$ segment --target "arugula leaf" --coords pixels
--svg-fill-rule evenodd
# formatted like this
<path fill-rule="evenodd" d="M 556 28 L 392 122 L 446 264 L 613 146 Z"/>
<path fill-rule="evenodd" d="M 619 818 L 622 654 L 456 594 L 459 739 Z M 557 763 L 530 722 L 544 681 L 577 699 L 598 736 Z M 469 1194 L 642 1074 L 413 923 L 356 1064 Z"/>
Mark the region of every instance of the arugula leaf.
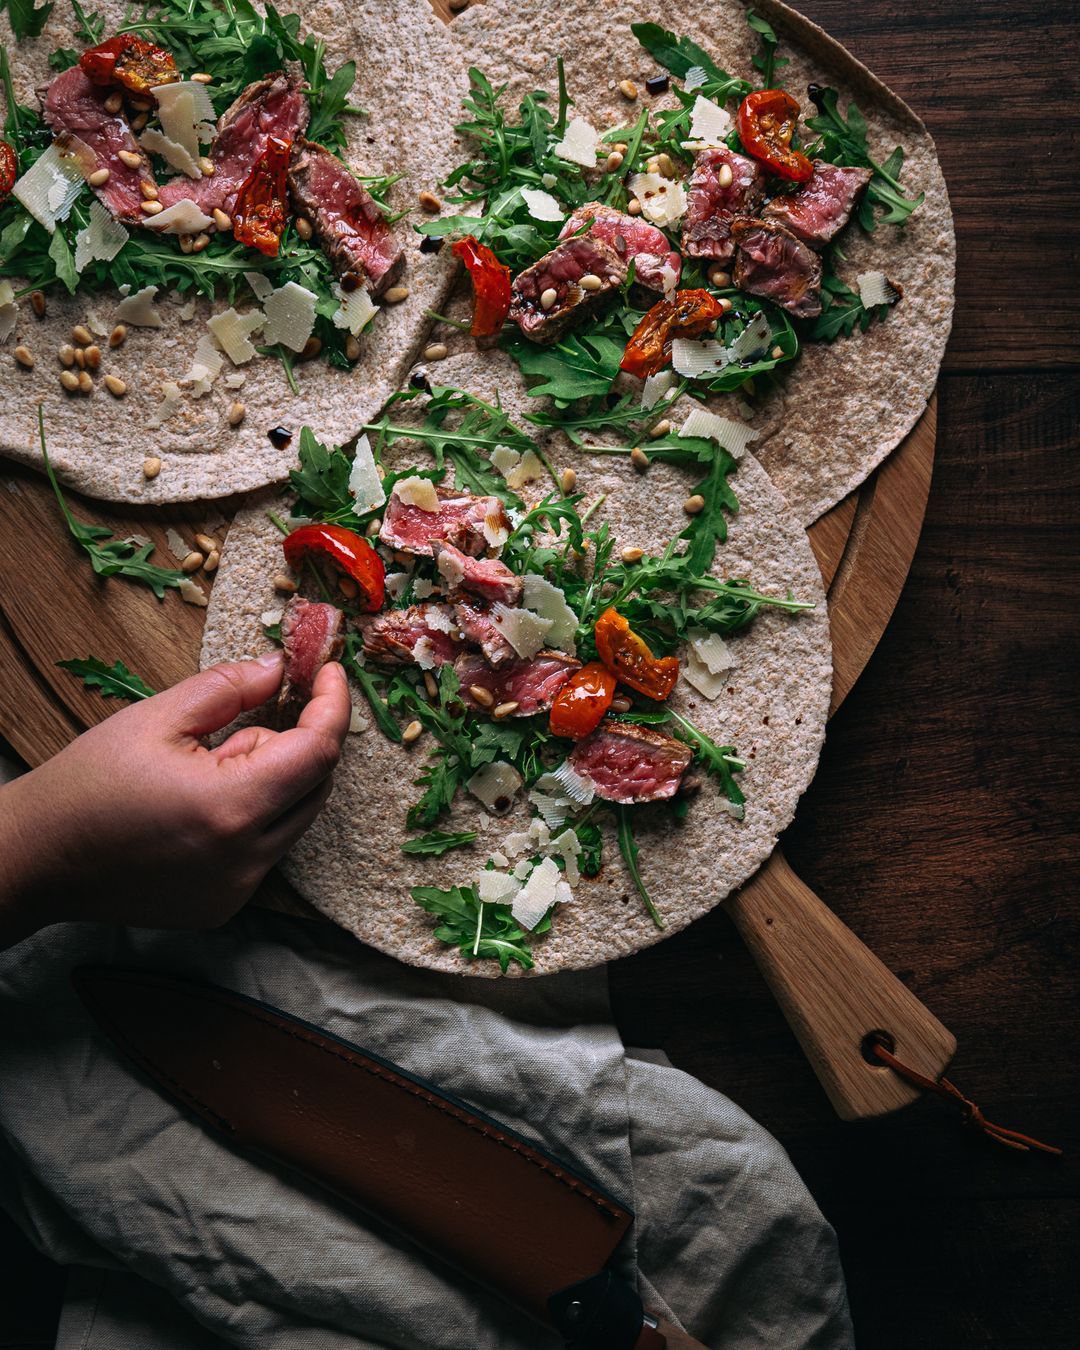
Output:
<path fill-rule="evenodd" d="M 631 25 L 631 30 L 641 46 L 659 63 L 680 79 L 685 77 L 692 68 L 699 67 L 715 80 L 730 81 L 731 77 L 718 67 L 706 51 L 686 36 L 678 37 L 672 32 L 654 23 L 636 23 Z"/>
<path fill-rule="evenodd" d="M 90 656 L 84 659 L 72 659 L 56 662 L 57 666 L 81 677 L 86 687 L 100 689 L 104 697 L 116 697 L 132 702 L 154 696 L 155 691 L 137 675 L 128 669 L 122 661 L 118 660 L 110 667 L 98 658 Z"/>
<path fill-rule="evenodd" d="M 778 39 L 775 32 L 766 19 L 751 9 L 747 13 L 746 17 L 749 27 L 761 37 L 762 52 L 751 58 L 752 65 L 761 74 L 761 88 L 766 89 L 779 87 L 775 77 L 775 71 L 789 64 L 789 59 L 777 57 Z"/>
<path fill-rule="evenodd" d="M 641 877 L 638 864 L 639 856 L 639 847 L 633 832 L 629 807 L 625 805 L 619 805 L 616 812 L 617 820 L 617 837 L 621 855 L 647 911 L 658 929 L 663 930 L 666 924 L 649 894 Z"/>
<path fill-rule="evenodd" d="M 571 334 L 551 346 L 540 346 L 527 340 L 519 333 L 511 333 L 501 344 L 517 363 L 524 375 L 543 377 L 541 382 L 529 388 L 529 396 L 550 396 L 558 406 L 564 406 L 580 398 L 606 394 L 618 373 L 624 346 L 608 337 L 595 334 Z"/>
<path fill-rule="evenodd" d="M 349 95 L 354 87 L 356 76 L 356 65 L 354 61 L 347 61 L 340 66 L 331 79 L 321 87 L 317 104 L 312 113 L 306 135 L 308 139 L 321 144 L 325 136 L 332 132 L 348 104 Z"/>
<path fill-rule="evenodd" d="M 384 735 L 396 743 L 402 742 L 402 732 L 392 715 L 386 702 L 380 694 L 374 677 L 359 660 L 363 640 L 358 633 L 350 633 L 346 639 L 346 650 L 343 659 L 343 664 L 350 675 L 360 686 L 368 702 L 377 725 Z"/>
<path fill-rule="evenodd" d="M 591 822 L 582 821 L 573 828 L 581 845 L 581 852 L 578 858 L 579 870 L 583 876 L 592 877 L 599 875 L 602 864 L 603 837 L 599 827 Z"/>
<path fill-rule="evenodd" d="M 75 293 L 79 280 L 79 275 L 75 268 L 74 257 L 69 243 L 64 233 L 58 229 L 54 232 L 48 251 L 55 265 L 56 278 L 63 283 L 71 294 Z"/>
<path fill-rule="evenodd" d="M 727 536 L 727 512 L 736 513 L 739 509 L 739 502 L 727 480 L 729 474 L 735 469 L 735 461 L 726 451 L 717 447 L 707 475 L 694 489 L 694 494 L 703 497 L 704 507 L 690 521 L 679 537 L 688 541 L 689 546 L 683 560 L 690 571 L 701 577 L 707 572 L 714 559 L 718 542 L 723 542 Z"/>
<path fill-rule="evenodd" d="M 77 64 L 81 54 L 74 49 L 66 48 L 57 48 L 49 55 L 48 62 L 51 70 L 62 72 Z"/>
<path fill-rule="evenodd" d="M 863 305 L 859 292 L 846 285 L 831 269 L 831 257 L 826 257 L 822 285 L 823 296 L 827 301 L 821 313 L 809 327 L 808 336 L 813 340 L 831 342 L 842 334 L 850 335 L 856 326 L 865 333 L 875 317 L 883 321 L 888 315 L 889 306 L 885 304 L 874 306 L 868 309 Z"/>
<path fill-rule="evenodd" d="M 694 750 L 695 758 L 710 775 L 718 779 L 725 796 L 738 810 L 732 813 L 739 819 L 743 818 L 742 808 L 745 802 L 745 796 L 734 780 L 733 774 L 745 768 L 745 762 L 736 756 L 734 746 L 719 746 L 687 718 L 670 707 L 668 711 L 675 724 L 675 735 Z"/>
<path fill-rule="evenodd" d="M 413 887 L 410 893 L 414 901 L 441 921 L 434 931 L 437 939 L 451 945 L 457 945 L 462 955 L 468 958 L 490 958 L 498 960 L 502 973 L 506 973 L 512 960 L 524 969 L 532 969 L 534 962 L 529 950 L 527 935 L 514 920 L 508 906 L 481 902 L 474 888 L 457 886 L 445 891 L 432 887 Z"/>
<path fill-rule="evenodd" d="M 353 513 L 354 499 L 348 488 L 352 465 L 348 455 L 339 448 L 325 445 L 317 440 L 314 433 L 308 425 L 301 427 L 299 442 L 299 468 L 289 471 L 290 486 L 298 493 L 300 509 L 306 513 Z"/>
<path fill-rule="evenodd" d="M 17 38 L 35 37 L 40 35 L 54 7 L 54 3 L 46 3 L 35 9 L 33 0 L 3 0 L 0 9 L 6 9 L 13 32 Z"/>
<path fill-rule="evenodd" d="M 478 836 L 476 831 L 450 833 L 439 831 L 432 831 L 417 838 L 406 841 L 401 847 L 402 852 L 414 856 L 440 856 L 451 850 L 474 842 Z"/>
<path fill-rule="evenodd" d="M 105 25 L 105 18 L 97 12 L 84 10 L 79 0 L 71 0 L 72 8 L 76 21 L 74 27 L 75 35 L 80 38 L 89 45 L 97 45 L 103 37 Z"/>

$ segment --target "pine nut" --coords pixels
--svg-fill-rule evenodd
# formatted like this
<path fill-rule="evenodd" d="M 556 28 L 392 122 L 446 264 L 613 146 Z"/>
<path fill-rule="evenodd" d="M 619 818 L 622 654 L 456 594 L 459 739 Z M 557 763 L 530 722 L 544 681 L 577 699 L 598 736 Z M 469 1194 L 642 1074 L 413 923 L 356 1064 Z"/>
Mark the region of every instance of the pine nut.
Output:
<path fill-rule="evenodd" d="M 31 306 L 34 312 L 39 318 L 44 316 L 46 312 L 46 298 L 44 294 L 41 290 L 33 290 L 30 296 Z"/>
<path fill-rule="evenodd" d="M 659 158 L 654 156 L 649 158 L 646 162 L 646 172 L 652 174 L 659 174 Z"/>
<path fill-rule="evenodd" d="M 298 584 L 296 580 L 284 574 L 279 574 L 274 577 L 273 582 L 274 589 L 286 593 L 295 593 L 298 589 Z"/>
<path fill-rule="evenodd" d="M 732 301 L 724 296 L 718 299 L 718 303 L 721 309 L 722 313 L 726 314 L 732 310 L 734 306 Z"/>
<path fill-rule="evenodd" d="M 603 283 L 601 278 L 591 273 L 582 276 L 579 283 L 583 290 L 592 292 L 601 289 Z"/>
<path fill-rule="evenodd" d="M 131 109 L 136 112 L 149 112 L 153 106 L 151 102 L 144 99 L 131 98 L 129 101 Z"/>
<path fill-rule="evenodd" d="M 686 499 L 683 504 L 683 508 L 685 513 L 692 516 L 701 513 L 705 506 L 705 498 L 699 494 L 694 494 Z"/>
<path fill-rule="evenodd" d="M 725 163 L 720 168 L 717 173 L 717 179 L 718 185 L 722 188 L 726 188 L 730 186 L 733 180 L 733 174 L 731 166 Z"/>
<path fill-rule="evenodd" d="M 110 169 L 107 167 L 102 167 L 92 172 L 89 176 L 87 180 L 90 186 L 95 187 L 103 186 L 110 179 Z"/>
<path fill-rule="evenodd" d="M 212 215 L 213 220 L 219 231 L 226 232 L 232 229 L 232 219 L 220 208 L 214 208 Z"/>
<path fill-rule="evenodd" d="M 639 547 L 627 547 L 622 550 L 621 555 L 622 561 L 627 564 L 631 564 L 639 562 L 644 555 L 644 550 Z"/>
<path fill-rule="evenodd" d="M 212 573 L 216 571 L 220 562 L 220 554 L 219 550 L 215 549 L 208 552 L 204 566 L 204 572 L 208 573 Z"/>
<path fill-rule="evenodd" d="M 152 183 L 144 181 L 140 183 L 140 188 L 143 198 L 150 201 L 156 201 L 159 195 L 157 187 Z"/>
<path fill-rule="evenodd" d="M 558 296 L 556 289 L 548 286 L 541 294 L 540 299 L 540 305 L 542 309 L 546 311 L 551 309 L 556 303 Z"/>
<path fill-rule="evenodd" d="M 642 210 L 640 201 L 635 197 L 631 197 L 627 205 L 627 213 L 633 216 L 640 215 Z"/>
<path fill-rule="evenodd" d="M 662 153 L 657 156 L 658 169 L 661 175 L 668 178 L 674 178 L 676 171 L 675 164 L 667 153 Z"/>
<path fill-rule="evenodd" d="M 210 238 L 209 234 L 205 232 L 201 232 L 192 240 L 192 253 L 199 253 L 206 249 L 210 242 Z M 148 204 L 144 202 L 143 209 L 145 210 Z"/>
<path fill-rule="evenodd" d="M 122 97 L 119 92 L 114 92 L 105 99 L 103 106 L 105 111 L 112 115 L 118 114 L 123 106 Z"/>
<path fill-rule="evenodd" d="M 405 743 L 412 743 L 416 741 L 422 733 L 423 729 L 421 722 L 418 720 L 413 720 L 402 730 L 402 741 Z"/>
<path fill-rule="evenodd" d="M 355 580 L 348 576 L 342 575 L 337 578 L 338 589 L 341 595 L 348 599 L 355 599 L 359 593 L 359 588 Z"/>
<path fill-rule="evenodd" d="M 351 361 L 357 361 L 361 354 L 361 345 L 358 338 L 354 335 L 350 334 L 346 337 L 345 344 L 345 354 L 347 359 Z"/>
<path fill-rule="evenodd" d="M 491 709 L 494 705 L 494 697 L 490 691 L 484 687 L 474 684 L 469 687 L 468 691 L 473 700 L 481 706 L 487 709 Z"/>
<path fill-rule="evenodd" d="M 149 121 L 149 112 L 140 112 L 133 120 L 131 124 L 131 128 L 133 132 L 141 132 L 147 125 Z"/>
<path fill-rule="evenodd" d="M 438 685 L 434 677 L 430 671 L 424 671 L 423 680 L 426 692 L 430 700 L 435 700 L 438 695 Z"/>
<path fill-rule="evenodd" d="M 614 143 L 613 149 L 625 155 L 629 147 L 627 143 L 623 142 Z"/>
<path fill-rule="evenodd" d="M 729 272 L 721 267 L 716 267 L 710 268 L 708 275 L 708 279 L 710 283 L 718 288 L 725 288 L 731 286 L 731 277 Z"/>
<path fill-rule="evenodd" d="M 79 392 L 84 395 L 90 395 L 93 391 L 93 382 L 89 373 L 84 370 L 78 375 L 78 384 Z"/>
<path fill-rule="evenodd" d="M 771 350 L 770 355 L 772 359 L 777 360 L 783 357 L 784 353 L 782 347 L 776 344 Z"/>
<path fill-rule="evenodd" d="M 425 211 L 433 214 L 437 214 L 441 210 L 442 204 L 441 200 L 433 193 L 427 190 L 423 190 L 418 195 L 418 201 L 421 208 Z"/>
<path fill-rule="evenodd" d="M 213 82 L 213 76 L 207 73 L 200 72 L 195 73 L 188 77 L 192 82 L 208 85 Z"/>
<path fill-rule="evenodd" d="M 298 217 L 295 222 L 296 231 L 300 238 L 306 241 L 312 239 L 314 231 L 310 221 L 303 217 Z"/>
<path fill-rule="evenodd" d="M 85 346 L 89 345 L 94 341 L 93 336 L 85 326 L 81 325 L 75 325 L 71 331 L 72 341 L 81 346 Z"/>
<path fill-rule="evenodd" d="M 241 401 L 235 401 L 230 406 L 227 413 L 227 418 L 228 424 L 232 427 L 238 427 L 244 420 L 246 413 L 246 407 Z"/>
<path fill-rule="evenodd" d="M 624 713 L 629 711 L 632 705 L 630 699 L 622 696 L 614 697 L 610 707 L 612 712 Z"/>
<path fill-rule="evenodd" d="M 162 462 L 160 458 L 156 456 L 150 456 L 144 459 L 142 469 L 145 480 L 152 480 L 157 477 L 161 470 Z"/>
<path fill-rule="evenodd" d="M 500 720 L 509 716 L 516 711 L 517 711 L 520 705 L 518 701 L 509 701 L 500 704 L 494 708 L 491 715 L 495 720 Z"/>
<path fill-rule="evenodd" d="M 203 177 L 210 177 L 215 173 L 216 167 L 213 161 L 207 156 L 200 156 L 197 162 L 199 169 Z"/>
<path fill-rule="evenodd" d="M 322 340 L 315 335 L 311 335 L 306 341 L 299 355 L 299 359 L 306 361 L 316 358 L 320 353 L 322 349 Z"/>
<path fill-rule="evenodd" d="M 367 527 L 366 532 L 369 537 L 374 537 L 378 535 L 381 528 L 382 520 L 376 517 L 371 520 Z"/>
<path fill-rule="evenodd" d="M 81 372 L 86 369 L 86 365 L 85 350 L 81 347 L 75 349 L 74 354 L 75 364 Z"/>
<path fill-rule="evenodd" d="M 189 574 L 193 573 L 201 568 L 205 560 L 204 555 L 200 552 L 193 550 L 187 554 L 180 565 L 182 571 Z"/>
<path fill-rule="evenodd" d="M 667 419 L 663 419 L 653 426 L 649 434 L 651 438 L 656 439 L 666 436 L 671 431 L 671 422 Z"/>
<path fill-rule="evenodd" d="M 638 92 L 637 87 L 634 82 L 628 79 L 625 79 L 619 82 L 618 88 L 620 93 L 627 99 L 631 101 L 636 100 L 638 96 Z"/>
<path fill-rule="evenodd" d="M 159 213 L 164 209 L 160 201 L 154 200 L 143 200 L 140 205 L 143 212 L 148 215 L 155 215 Z"/>
<path fill-rule="evenodd" d="M 123 344 L 127 335 L 127 329 L 123 324 L 117 324 L 109 335 L 108 344 L 110 348 L 116 348 Z"/>
<path fill-rule="evenodd" d="M 60 381 L 64 389 L 71 393 L 77 392 L 79 388 L 79 376 L 73 371 L 65 369 L 60 374 Z"/>
<path fill-rule="evenodd" d="M 122 397 L 126 394 L 127 388 L 126 383 L 118 377 L 112 374 L 107 374 L 104 378 L 104 383 L 107 389 L 114 397 L 118 398 Z"/>
<path fill-rule="evenodd" d="M 423 351 L 422 355 L 425 360 L 433 361 L 444 359 L 448 353 L 448 349 L 446 344 L 437 342 L 429 345 Z"/>
<path fill-rule="evenodd" d="M 650 461 L 646 453 L 639 447 L 634 447 L 631 452 L 630 459 L 632 466 L 639 472 L 643 472 L 650 466 Z"/>
<path fill-rule="evenodd" d="M 24 345 L 18 345 L 14 350 L 14 356 L 17 363 L 27 369 L 32 369 L 35 364 L 35 359 L 29 349 Z"/>
<path fill-rule="evenodd" d="M 220 547 L 216 539 L 204 533 L 196 533 L 194 540 L 196 547 L 204 553 L 208 555 Z"/>
<path fill-rule="evenodd" d="M 138 153 L 128 150 L 122 149 L 117 152 L 117 156 L 124 165 L 132 169 L 138 169 L 142 164 L 142 158 Z"/>
<path fill-rule="evenodd" d="M 191 254 L 194 240 L 192 235 L 188 234 L 181 234 L 179 237 L 179 246 L 182 253 L 186 255 Z"/>
<path fill-rule="evenodd" d="M 407 286 L 400 285 L 391 287 L 384 293 L 383 298 L 386 303 L 391 304 L 396 304 L 402 302 L 409 296 L 410 292 Z"/>
<path fill-rule="evenodd" d="M 98 369 L 101 363 L 101 349 L 95 342 L 84 349 L 84 358 L 86 368 L 93 370 Z"/>
<path fill-rule="evenodd" d="M 612 172 L 622 167 L 624 160 L 623 155 L 617 151 L 613 151 L 607 157 L 604 167 L 607 172 Z"/>
<path fill-rule="evenodd" d="M 575 489 L 577 481 L 576 471 L 572 467 L 567 467 L 562 472 L 560 479 L 560 486 L 564 495 L 568 495 Z"/>
<path fill-rule="evenodd" d="M 73 365 L 75 361 L 75 348 L 70 344 L 64 344 L 59 348 L 58 353 L 59 360 L 65 367 L 69 367 Z"/>

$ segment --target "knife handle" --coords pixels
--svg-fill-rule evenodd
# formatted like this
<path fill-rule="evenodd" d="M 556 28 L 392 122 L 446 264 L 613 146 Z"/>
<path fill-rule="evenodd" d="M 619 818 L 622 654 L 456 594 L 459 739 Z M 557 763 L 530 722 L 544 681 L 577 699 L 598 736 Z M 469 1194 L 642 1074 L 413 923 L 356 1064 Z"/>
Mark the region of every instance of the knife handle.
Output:
<path fill-rule="evenodd" d="M 888 968 L 800 881 L 778 848 L 751 881 L 727 900 L 726 907 L 782 1009 L 837 1113 L 847 1121 L 883 1115 L 915 1101 L 920 1093 L 883 1064 L 871 1061 L 864 1052 L 867 1039 L 880 1032 L 899 1058 L 933 1079 L 939 1078 L 955 1053 L 956 1039 Z"/>

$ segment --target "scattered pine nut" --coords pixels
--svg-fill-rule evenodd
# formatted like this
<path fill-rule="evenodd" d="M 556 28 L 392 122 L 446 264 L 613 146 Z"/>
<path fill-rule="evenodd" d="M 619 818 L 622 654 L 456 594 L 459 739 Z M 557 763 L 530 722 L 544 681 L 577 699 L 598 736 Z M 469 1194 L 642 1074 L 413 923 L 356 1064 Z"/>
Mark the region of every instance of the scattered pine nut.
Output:
<path fill-rule="evenodd" d="M 136 112 L 148 112 L 154 107 L 152 103 L 144 99 L 139 99 L 133 98 L 129 100 L 131 109 Z"/>
<path fill-rule="evenodd" d="M 396 304 L 402 302 L 409 296 L 410 292 L 407 286 L 399 285 L 390 287 L 383 295 L 385 302 L 389 304 Z"/>
<path fill-rule="evenodd" d="M 644 555 L 644 550 L 639 547 L 626 547 L 621 552 L 621 558 L 624 563 L 631 564 L 639 562 Z"/>
<path fill-rule="evenodd" d="M 726 163 L 721 165 L 717 173 L 717 179 L 718 185 L 722 188 L 726 188 L 730 186 L 733 180 L 733 174 L 731 166 Z"/>
<path fill-rule="evenodd" d="M 423 729 L 421 722 L 418 720 L 413 720 L 402 730 L 402 741 L 405 743 L 411 743 L 416 741 L 422 733 Z"/>
<path fill-rule="evenodd" d="M 577 481 L 576 471 L 572 467 L 567 467 L 562 472 L 560 479 L 560 486 L 564 495 L 568 495 L 575 489 Z"/>
<path fill-rule="evenodd" d="M 454 13 L 459 12 L 468 6 L 470 0 L 449 0 L 449 8 Z"/>
<path fill-rule="evenodd" d="M 674 178 L 676 171 L 675 164 L 667 153 L 663 152 L 657 156 L 657 161 L 660 174 L 667 178 Z"/>
<path fill-rule="evenodd" d="M 205 232 L 200 232 L 192 241 L 192 252 L 197 253 L 202 252 L 210 244 L 210 238 L 209 234 Z M 148 204 L 144 202 L 143 209 L 145 210 Z"/>
<path fill-rule="evenodd" d="M 719 288 L 725 288 L 731 285 L 731 277 L 729 272 L 721 267 L 717 266 L 710 268 L 708 274 L 708 279 L 711 284 Z"/>
<path fill-rule="evenodd" d="M 659 158 L 654 156 L 649 158 L 646 162 L 646 172 L 653 174 L 659 174 Z"/>
<path fill-rule="evenodd" d="M 683 508 L 685 513 L 692 516 L 700 513 L 705 508 L 705 500 L 703 496 L 699 494 L 694 494 L 686 499 L 683 504 Z"/>
<path fill-rule="evenodd" d="M 540 305 L 543 310 L 550 310 L 555 304 L 558 298 L 558 294 L 555 288 L 548 287 L 541 293 L 540 300 Z"/>
<path fill-rule="evenodd" d="M 133 120 L 131 124 L 131 128 L 133 132 L 140 132 L 147 126 L 149 119 L 149 112 L 140 112 Z"/>
<path fill-rule="evenodd" d="M 212 213 L 213 220 L 219 231 L 226 232 L 232 229 L 232 219 L 221 208 L 215 207 Z M 298 220 L 297 224 L 298 232 L 300 223 Z"/>
<path fill-rule="evenodd" d="M 214 538 L 204 533 L 197 533 L 194 540 L 196 547 L 204 553 L 208 555 L 214 551 L 219 550 L 219 544 Z"/>
<path fill-rule="evenodd" d="M 347 599 L 355 599 L 359 593 L 359 588 L 355 580 L 351 577 L 344 575 L 338 577 L 337 584 L 340 594 Z"/>
<path fill-rule="evenodd" d="M 73 365 L 75 361 L 75 348 L 70 344 L 63 344 L 58 351 L 58 358 L 65 367 L 69 367 Z"/>
<path fill-rule="evenodd" d="M 67 392 L 74 393 L 78 391 L 79 387 L 79 376 L 73 371 L 65 369 L 60 374 L 60 383 Z"/>
<path fill-rule="evenodd" d="M 138 153 L 124 149 L 117 151 L 117 156 L 122 163 L 129 168 L 136 169 L 142 165 L 142 158 Z"/>
<path fill-rule="evenodd" d="M 119 398 L 124 396 L 127 391 L 126 383 L 118 377 L 112 374 L 107 374 L 104 378 L 104 383 L 106 388 L 114 397 Z"/>
<path fill-rule="evenodd" d="M 579 283 L 582 289 L 586 291 L 597 291 L 602 287 L 603 283 L 601 278 L 591 273 L 587 273 L 582 276 Z"/>
<path fill-rule="evenodd" d="M 721 297 L 717 302 L 721 308 L 722 312 L 726 314 L 733 309 L 733 303 L 729 298 Z"/>
<path fill-rule="evenodd" d="M 635 197 L 631 197 L 627 205 L 627 213 L 633 216 L 641 214 L 641 202 Z"/>
<path fill-rule="evenodd" d="M 357 361 L 361 354 L 361 346 L 359 340 L 355 335 L 350 334 L 346 337 L 345 344 L 345 354 L 347 359 L 351 361 Z"/>
<path fill-rule="evenodd" d="M 322 349 L 322 340 L 313 334 L 306 341 L 304 346 L 299 355 L 300 360 L 311 360 L 318 356 Z"/>
<path fill-rule="evenodd" d="M 200 156 L 197 162 L 199 170 L 204 177 L 210 177 L 215 173 L 216 167 L 213 161 L 207 156 Z"/>
<path fill-rule="evenodd" d="M 81 346 L 85 346 L 89 345 L 94 341 L 93 336 L 85 326 L 81 325 L 75 325 L 71 331 L 72 341 Z"/>
<path fill-rule="evenodd" d="M 122 324 L 117 324 L 109 335 L 108 344 L 110 348 L 116 348 L 123 344 L 127 335 L 127 328 Z"/>
<path fill-rule="evenodd" d="M 204 555 L 200 552 L 193 550 L 187 554 L 180 565 L 182 571 L 189 574 L 193 573 L 203 566 L 205 559 Z"/>
<path fill-rule="evenodd" d="M 244 420 L 246 413 L 246 407 L 241 401 L 235 401 L 230 406 L 227 413 L 227 420 L 229 425 L 233 427 L 239 426 Z"/>
<path fill-rule="evenodd" d="M 287 593 L 295 593 L 298 589 L 298 584 L 296 580 L 284 574 L 277 574 L 273 580 L 273 585 L 276 590 Z"/>
<path fill-rule="evenodd" d="M 434 677 L 430 671 L 425 671 L 423 677 L 424 686 L 429 699 L 434 700 L 438 697 L 438 685 Z"/>
<path fill-rule="evenodd" d="M 632 81 L 628 79 L 620 81 L 618 87 L 619 91 L 627 100 L 632 101 L 636 100 L 638 96 L 638 92 L 636 84 Z"/>
<path fill-rule="evenodd" d="M 671 422 L 667 419 L 663 419 L 653 426 L 649 434 L 651 438 L 657 439 L 667 435 L 671 429 Z"/>
<path fill-rule="evenodd" d="M 77 379 L 79 392 L 84 395 L 89 395 L 93 393 L 93 383 L 89 374 L 84 370 L 79 373 Z"/>
<path fill-rule="evenodd" d="M 433 214 L 437 214 L 441 210 L 442 204 L 441 200 L 433 193 L 427 190 L 422 190 L 418 195 L 418 201 L 421 208 L 425 211 Z"/>
<path fill-rule="evenodd" d="M 624 713 L 629 711 L 632 705 L 629 699 L 622 696 L 614 697 L 610 707 L 612 712 Z"/>
<path fill-rule="evenodd" d="M 777 360 L 783 357 L 784 353 L 782 347 L 776 344 L 771 350 L 770 355 L 772 359 Z"/>
<path fill-rule="evenodd" d="M 310 221 L 303 217 L 297 217 L 295 224 L 296 231 L 300 238 L 306 241 L 311 239 L 314 232 L 313 227 Z"/>
<path fill-rule="evenodd" d="M 35 363 L 35 359 L 29 349 L 24 345 L 18 345 L 14 350 L 14 356 L 17 363 L 27 369 L 33 369 Z"/>
<path fill-rule="evenodd" d="M 376 517 L 371 520 L 367 527 L 366 532 L 369 537 L 374 537 L 378 535 L 381 528 L 382 520 Z"/>
<path fill-rule="evenodd" d="M 646 453 L 639 447 L 634 447 L 631 452 L 630 459 L 632 466 L 639 472 L 643 472 L 650 466 L 650 461 Z"/>
<path fill-rule="evenodd" d="M 92 343 L 91 345 L 85 348 L 83 353 L 86 368 L 94 370 L 99 368 L 101 361 L 101 349 L 96 343 Z"/>
<path fill-rule="evenodd" d="M 492 712 L 492 717 L 498 721 L 509 716 L 518 709 L 520 705 L 518 701 L 511 700 L 500 704 L 495 707 Z"/>
<path fill-rule="evenodd" d="M 213 80 L 212 75 L 202 72 L 191 74 L 188 78 L 194 82 L 206 85 L 212 84 Z"/>
<path fill-rule="evenodd" d="M 629 148 L 628 143 L 622 142 L 614 143 L 614 150 L 625 155 Z"/>
<path fill-rule="evenodd" d="M 212 573 L 216 571 L 220 562 L 220 550 L 214 549 L 207 554 L 203 570 L 207 573 Z"/>
<path fill-rule="evenodd" d="M 144 459 L 142 469 L 145 480 L 152 480 L 157 477 L 161 470 L 162 462 L 160 458 L 156 456 L 150 456 Z"/>
<path fill-rule="evenodd" d="M 448 353 L 448 349 L 445 343 L 437 343 L 431 344 L 424 349 L 422 354 L 424 359 L 432 361 L 444 359 Z"/>
<path fill-rule="evenodd" d="M 75 365 L 81 370 L 86 370 L 85 348 L 77 347 L 74 352 Z"/>
<path fill-rule="evenodd" d="M 90 186 L 95 187 L 101 186 L 108 182 L 110 175 L 110 169 L 107 167 L 102 167 L 92 172 L 89 176 L 87 180 Z"/>
<path fill-rule="evenodd" d="M 494 706 L 494 697 L 490 691 L 483 686 L 475 685 L 471 685 L 468 690 L 470 695 L 476 703 L 485 708 L 490 709 Z"/>
<path fill-rule="evenodd" d="M 186 255 L 191 254 L 194 240 L 194 237 L 190 234 L 181 234 L 179 237 L 179 246 L 182 253 Z"/>
<path fill-rule="evenodd" d="M 160 201 L 154 200 L 143 200 L 140 205 L 143 212 L 148 215 L 155 215 L 159 213 L 164 209 Z"/>
<path fill-rule="evenodd" d="M 46 310 L 46 298 L 44 294 L 41 290 L 33 290 L 30 296 L 31 306 L 34 312 L 37 317 L 44 317 Z"/>
<path fill-rule="evenodd" d="M 123 106 L 122 95 L 118 92 L 114 92 L 105 99 L 103 106 L 105 111 L 112 115 L 118 114 Z"/>
<path fill-rule="evenodd" d="M 604 167 L 607 172 L 613 172 L 622 167 L 624 160 L 623 155 L 617 151 L 612 151 L 606 159 Z"/>
<path fill-rule="evenodd" d="M 155 184 L 144 181 L 139 184 L 142 196 L 145 200 L 156 201 L 159 195 L 158 190 Z"/>

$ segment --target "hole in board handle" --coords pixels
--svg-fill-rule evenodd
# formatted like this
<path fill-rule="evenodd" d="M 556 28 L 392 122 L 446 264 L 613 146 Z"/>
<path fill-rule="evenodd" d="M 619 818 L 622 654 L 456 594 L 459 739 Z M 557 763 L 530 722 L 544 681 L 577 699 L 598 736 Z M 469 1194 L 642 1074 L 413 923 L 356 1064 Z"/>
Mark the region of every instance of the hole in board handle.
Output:
<path fill-rule="evenodd" d="M 895 1038 L 888 1032 L 879 1029 L 868 1032 L 862 1039 L 860 1046 L 861 1055 L 866 1062 L 875 1068 L 884 1070 L 888 1067 L 877 1057 L 874 1051 L 876 1045 L 882 1045 L 889 1053 L 894 1054 L 896 1050 Z"/>

